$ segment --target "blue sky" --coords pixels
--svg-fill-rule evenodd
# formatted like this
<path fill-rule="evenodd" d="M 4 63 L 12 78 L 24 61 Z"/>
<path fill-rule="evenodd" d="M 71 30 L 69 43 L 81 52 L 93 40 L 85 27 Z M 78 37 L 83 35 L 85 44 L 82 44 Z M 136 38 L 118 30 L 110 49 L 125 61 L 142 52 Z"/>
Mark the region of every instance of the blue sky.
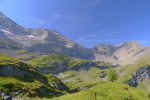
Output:
<path fill-rule="evenodd" d="M 41 27 L 50 29 L 54 29 L 58 31 L 66 37 L 79 43 L 87 47 L 93 47 L 99 44 L 105 43 L 118 44 L 124 42 L 133 40 L 141 43 L 145 45 L 150 45 L 150 0 L 0 0 L 0 10 L 6 15 L 12 19 L 19 24 L 26 27 L 37 28 Z"/>

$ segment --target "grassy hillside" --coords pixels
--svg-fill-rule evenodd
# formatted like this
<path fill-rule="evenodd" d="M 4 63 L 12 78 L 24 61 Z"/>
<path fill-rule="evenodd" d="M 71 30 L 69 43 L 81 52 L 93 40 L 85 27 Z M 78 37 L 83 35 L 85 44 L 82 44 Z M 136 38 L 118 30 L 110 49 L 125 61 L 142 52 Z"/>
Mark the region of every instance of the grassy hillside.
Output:
<path fill-rule="evenodd" d="M 20 96 L 24 98 L 37 98 L 35 97 L 42 98 L 50 98 L 54 96 L 58 96 L 66 93 L 69 91 L 67 87 L 57 78 L 52 75 L 46 75 L 46 76 L 41 74 L 35 70 L 34 71 L 33 67 L 27 64 L 22 62 L 19 60 L 8 56 L 0 55 L 0 91 L 1 92 L 14 95 L 16 91 L 17 92 L 19 93 L 15 96 Z M 11 65 L 14 71 L 14 72 L 9 72 L 10 69 L 9 68 L 11 68 Z M 25 73 L 25 75 L 20 75 L 20 71 L 21 73 Z M 5 68 L 6 70 L 6 71 L 4 70 Z M 7 69 L 8 66 L 8 70 Z M 12 75 L 10 74 L 12 73 Z"/>
<path fill-rule="evenodd" d="M 57 77 L 65 83 L 69 87 L 74 91 L 75 90 L 84 90 L 89 88 L 100 83 L 102 81 L 100 80 L 105 80 L 105 76 L 109 67 L 111 67 L 112 66 L 108 63 L 102 62 L 91 61 L 87 60 L 75 59 L 67 56 L 55 55 L 46 55 L 48 56 L 44 56 L 38 57 L 28 61 L 30 63 L 34 66 L 36 66 L 37 71 L 38 70 L 43 70 L 41 71 L 47 74 L 50 73 L 56 74 Z M 103 77 L 102 79 L 100 78 Z"/>
<path fill-rule="evenodd" d="M 91 61 L 87 60 L 75 59 L 67 56 L 57 55 L 42 55 L 44 56 L 37 57 L 27 61 L 29 62 L 27 63 L 30 63 L 38 69 L 46 69 L 47 67 L 47 71 L 49 68 L 50 72 L 48 73 L 51 73 L 58 74 L 58 73 L 70 70 L 80 71 L 81 70 L 88 70 L 92 67 L 96 67 L 100 69 L 102 68 L 111 66 L 110 64 L 102 62 Z"/>
<path fill-rule="evenodd" d="M 123 67 L 125 68 L 120 68 L 118 71 L 120 76 L 119 81 L 120 81 L 127 84 L 128 80 L 131 79 L 132 79 L 132 74 L 142 67 L 146 66 L 150 66 L 150 55 L 145 55 L 147 56 L 144 56 L 139 59 L 133 64 Z M 138 82 L 138 87 L 136 88 L 140 88 L 144 90 L 145 91 L 149 91 L 150 93 L 149 83 L 150 85 L 150 80 L 145 80 L 142 82 Z"/>
<path fill-rule="evenodd" d="M 63 65 L 69 62 L 70 61 L 70 57 L 58 55 L 43 55 L 45 56 L 38 57 L 34 59 L 28 61 L 31 62 L 34 66 L 41 67 L 53 67 L 54 62 L 55 63 L 58 63 Z"/>
<path fill-rule="evenodd" d="M 150 55 L 146 55 L 148 56 L 144 56 L 137 60 L 134 64 L 128 65 L 118 71 L 120 71 L 120 73 L 122 73 L 120 80 L 125 81 L 131 78 L 133 73 L 140 68 L 145 66 L 149 66 L 150 64 Z"/>
<path fill-rule="evenodd" d="M 139 68 L 146 65 L 149 65 L 150 56 L 144 57 L 140 59 L 134 64 L 121 68 L 117 71 L 119 75 L 119 81 L 117 82 L 112 83 L 107 81 L 107 76 L 106 76 L 108 69 L 111 65 L 107 63 L 102 62 L 98 62 L 86 60 L 81 60 L 72 58 L 67 56 L 55 55 L 44 55 L 40 56 L 40 54 L 33 56 L 32 57 L 32 53 L 30 57 L 28 54 L 27 60 L 25 56 L 22 60 L 25 59 L 25 61 L 29 63 L 27 64 L 19 60 L 14 58 L 2 55 L 0 55 L 0 67 L 11 65 L 31 73 L 42 76 L 46 81 L 47 79 L 47 83 L 43 82 L 42 82 L 36 77 L 28 77 L 30 76 L 25 77 L 3 76 L 0 77 L 0 91 L 2 91 L 8 93 L 13 93 L 16 91 L 24 91 L 17 95 L 18 96 L 22 96 L 23 98 L 27 98 L 27 100 L 47 100 L 52 97 L 59 96 L 65 94 L 64 96 L 52 99 L 50 100 L 87 100 L 92 99 L 94 98 L 94 94 L 96 91 L 97 95 L 97 100 L 148 100 L 148 94 L 145 90 L 145 85 L 149 85 L 149 82 L 145 82 L 139 85 L 144 89 L 130 87 L 126 84 L 121 84 L 127 82 L 127 80 L 131 78 L 133 72 L 134 72 Z M 47 67 L 50 72 L 46 74 L 42 74 L 38 72 L 37 73 L 37 69 L 46 69 L 47 71 Z M 73 94 L 66 94 L 68 90 L 68 88 L 62 83 L 64 83 L 74 92 L 81 90 L 84 90 Z M 18 51 L 17 54 L 25 54 L 28 52 L 24 51 Z M 52 72 L 57 73 L 56 77 L 50 74 L 48 74 Z M 66 88 L 59 88 L 56 86 L 63 86 Z M 29 64 L 32 64 L 32 66 L 30 65 Z"/>
<path fill-rule="evenodd" d="M 102 83 L 88 90 L 79 92 L 77 93 L 72 94 L 68 94 L 64 96 L 52 99 L 49 100 L 95 100 L 95 93 L 96 91 L 96 96 L 97 100 L 149 100 L 148 95 L 147 93 L 139 89 L 134 88 L 127 86 L 129 85 L 121 84 L 116 82 L 114 83 L 113 83 L 106 82 Z"/>

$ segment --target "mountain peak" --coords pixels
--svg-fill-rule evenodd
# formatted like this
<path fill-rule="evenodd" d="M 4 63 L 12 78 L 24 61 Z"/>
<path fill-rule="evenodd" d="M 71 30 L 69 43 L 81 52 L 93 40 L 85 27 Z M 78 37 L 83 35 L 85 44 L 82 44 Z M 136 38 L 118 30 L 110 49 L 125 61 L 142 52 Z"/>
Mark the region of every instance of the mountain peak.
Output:
<path fill-rule="evenodd" d="M 115 50 L 115 47 L 113 45 L 107 44 L 101 44 L 93 48 L 92 49 L 93 52 L 103 55 L 107 55 L 108 56 L 112 55 Z"/>
<path fill-rule="evenodd" d="M 125 43 L 130 44 L 137 44 L 135 45 L 139 44 L 137 45 L 141 44 L 136 41 L 129 41 Z"/>
<path fill-rule="evenodd" d="M 135 41 L 129 41 L 125 43 L 121 46 L 128 48 L 134 48 L 135 49 L 141 47 L 141 44 Z"/>

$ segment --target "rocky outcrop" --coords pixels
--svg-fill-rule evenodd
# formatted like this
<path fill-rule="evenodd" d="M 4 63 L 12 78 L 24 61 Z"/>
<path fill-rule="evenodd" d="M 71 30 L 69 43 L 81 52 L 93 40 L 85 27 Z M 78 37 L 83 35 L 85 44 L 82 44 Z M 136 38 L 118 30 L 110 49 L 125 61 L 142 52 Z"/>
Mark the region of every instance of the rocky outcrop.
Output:
<path fill-rule="evenodd" d="M 135 86 L 133 87 L 138 86 L 138 82 L 143 82 L 145 80 L 149 80 L 150 78 L 150 66 L 144 66 L 146 67 L 142 67 L 135 72 L 133 73 L 132 78 L 133 79 L 128 80 L 128 84 L 131 86 Z"/>

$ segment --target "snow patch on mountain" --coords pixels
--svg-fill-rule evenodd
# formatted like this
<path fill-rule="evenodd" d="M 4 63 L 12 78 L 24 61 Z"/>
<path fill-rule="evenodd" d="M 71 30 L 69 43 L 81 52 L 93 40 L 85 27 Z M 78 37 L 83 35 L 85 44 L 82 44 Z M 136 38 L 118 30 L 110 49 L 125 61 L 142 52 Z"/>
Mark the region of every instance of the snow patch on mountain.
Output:
<path fill-rule="evenodd" d="M 14 34 L 9 31 L 2 29 L 1 30 L 1 31 L 7 34 Z"/>
<path fill-rule="evenodd" d="M 27 37 L 28 37 L 32 38 L 36 36 L 32 35 L 27 35 Z"/>

